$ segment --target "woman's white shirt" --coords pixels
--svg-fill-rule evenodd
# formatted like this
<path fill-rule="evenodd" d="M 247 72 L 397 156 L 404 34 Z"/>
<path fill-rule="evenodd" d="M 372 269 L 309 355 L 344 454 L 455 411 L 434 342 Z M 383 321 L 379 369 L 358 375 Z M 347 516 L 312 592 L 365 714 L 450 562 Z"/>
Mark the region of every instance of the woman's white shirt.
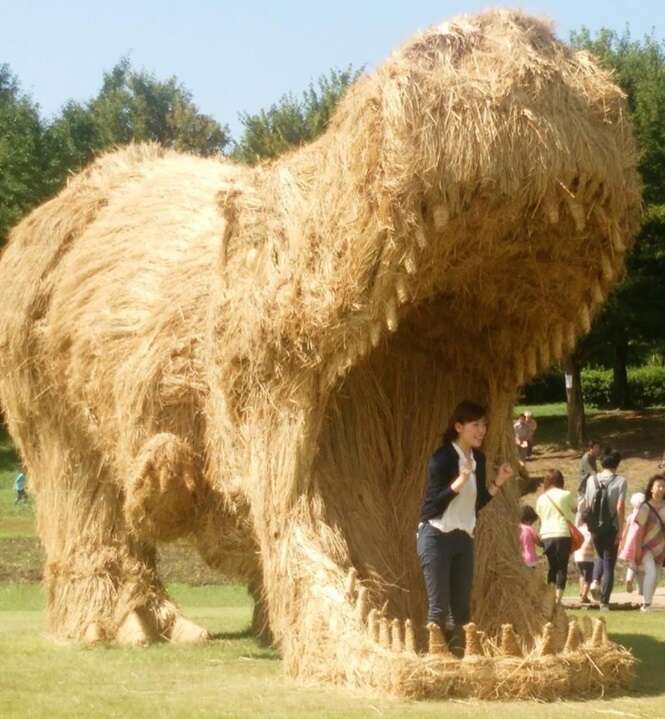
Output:
<path fill-rule="evenodd" d="M 451 501 L 440 517 L 428 520 L 430 524 L 442 532 L 450 532 L 456 530 L 463 530 L 473 537 L 476 521 L 476 510 L 475 512 L 477 493 L 476 466 L 475 458 L 471 452 L 470 466 L 471 470 L 469 478 L 459 491 L 458 495 Z M 453 441 L 453 446 L 458 454 L 460 466 L 469 460 L 459 446 Z"/>

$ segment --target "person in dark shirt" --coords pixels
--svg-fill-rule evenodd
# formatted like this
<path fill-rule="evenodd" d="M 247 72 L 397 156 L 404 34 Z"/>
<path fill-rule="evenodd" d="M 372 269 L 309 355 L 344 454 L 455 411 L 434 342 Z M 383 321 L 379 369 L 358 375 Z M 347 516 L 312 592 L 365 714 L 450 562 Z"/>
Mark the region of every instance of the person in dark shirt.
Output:
<path fill-rule="evenodd" d="M 463 401 L 455 408 L 443 437 L 443 442 L 430 459 L 427 472 L 427 481 L 417 534 L 417 551 L 424 576 L 428 598 L 428 621 L 438 624 L 449 637 L 451 648 L 458 651 L 462 642 L 462 628 L 470 619 L 470 602 L 473 574 L 473 537 L 477 514 L 514 474 L 510 464 L 503 463 L 489 487 L 486 482 L 486 462 L 484 454 L 480 450 L 487 430 L 486 413 L 483 407 L 470 401 Z"/>
<path fill-rule="evenodd" d="M 579 498 L 585 495 L 586 489 L 586 482 L 590 475 L 594 475 L 598 472 L 597 463 L 597 459 L 601 453 L 601 448 L 599 443 L 593 440 L 588 442 L 587 446 L 587 450 L 583 455 L 580 462 L 580 481 L 577 492 Z"/>

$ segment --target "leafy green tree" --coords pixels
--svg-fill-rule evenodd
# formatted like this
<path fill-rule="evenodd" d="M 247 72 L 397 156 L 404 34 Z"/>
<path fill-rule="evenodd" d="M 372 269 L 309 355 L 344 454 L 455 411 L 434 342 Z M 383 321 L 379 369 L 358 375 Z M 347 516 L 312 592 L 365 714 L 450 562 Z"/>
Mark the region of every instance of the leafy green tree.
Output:
<path fill-rule="evenodd" d="M 51 169 L 53 176 L 61 180 L 67 172 L 77 170 L 106 148 L 135 141 L 156 141 L 164 146 L 205 156 L 220 155 L 230 140 L 228 128 L 200 112 L 192 100 L 191 93 L 173 77 L 163 82 L 146 72 L 133 70 L 128 59 L 124 58 L 109 72 L 104 74 L 102 88 L 96 97 L 84 104 L 71 101 L 65 105 L 61 114 L 48 129 L 47 137 L 51 150 Z"/>
<path fill-rule="evenodd" d="M 45 164 L 43 141 L 43 129 L 38 107 L 31 98 L 22 92 L 17 78 L 12 73 L 8 65 L 4 64 L 0 66 L 0 246 L 4 243 L 10 228 L 30 209 L 44 197 L 49 185 Z"/>
<path fill-rule="evenodd" d="M 643 227 L 632 253 L 628 259 L 626 277 L 608 301 L 589 335 L 580 347 L 578 353 L 593 362 L 613 368 L 613 402 L 620 407 L 630 406 L 627 378 L 627 366 L 640 358 L 640 351 L 646 348 L 662 347 L 665 343 L 665 324 L 662 320 L 665 310 L 665 175 L 665 44 L 650 34 L 641 41 L 633 40 L 627 30 L 621 35 L 604 28 L 593 38 L 587 29 L 572 35 L 573 45 L 590 51 L 607 67 L 614 71 L 617 81 L 626 93 L 636 138 L 642 153 L 639 167 L 644 183 L 645 214 Z"/>
<path fill-rule="evenodd" d="M 243 135 L 235 147 L 232 154 L 235 159 L 252 165 L 263 159 L 274 158 L 290 148 L 309 142 L 325 130 L 332 114 L 343 94 L 362 72 L 349 66 L 346 70 L 333 69 L 326 75 L 321 76 L 315 84 L 311 83 L 300 99 L 292 93 L 285 95 L 267 110 L 260 110 L 257 114 L 241 113 L 240 119 L 244 127 Z"/>

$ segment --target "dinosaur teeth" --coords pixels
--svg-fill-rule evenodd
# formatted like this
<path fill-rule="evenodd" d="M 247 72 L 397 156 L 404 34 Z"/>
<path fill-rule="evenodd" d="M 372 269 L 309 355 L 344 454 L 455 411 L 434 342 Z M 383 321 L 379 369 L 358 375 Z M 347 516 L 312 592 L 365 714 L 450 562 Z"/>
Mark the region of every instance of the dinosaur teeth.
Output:
<path fill-rule="evenodd" d="M 89 624 L 85 631 L 84 635 L 83 640 L 86 644 L 94 644 L 99 642 L 103 640 L 104 638 L 103 632 L 99 624 L 94 622 Z"/>
<path fill-rule="evenodd" d="M 541 636 L 540 651 L 540 656 L 546 656 L 555 654 L 553 635 L 554 628 L 552 622 L 547 622 L 543 628 L 543 632 Z"/>
<path fill-rule="evenodd" d="M 592 285 L 592 297 L 595 304 L 602 304 L 605 298 L 600 283 L 596 280 Z"/>
<path fill-rule="evenodd" d="M 591 646 L 598 647 L 606 646 L 608 643 L 606 625 L 603 619 L 593 619 L 593 631 L 591 639 Z"/>
<path fill-rule="evenodd" d="M 380 341 L 381 335 L 381 324 L 378 322 L 373 322 L 370 327 L 370 342 L 373 348 L 378 347 Z"/>
<path fill-rule="evenodd" d="M 403 650 L 402 627 L 401 623 L 399 619 L 396 618 L 391 621 L 391 648 L 393 652 L 401 653 Z"/>
<path fill-rule="evenodd" d="M 445 205 L 441 204 L 434 207 L 432 215 L 433 217 L 434 225 L 437 231 L 442 231 L 447 225 L 450 218 L 448 209 Z"/>
<path fill-rule="evenodd" d="M 416 274 L 417 268 L 417 263 L 415 254 L 413 249 L 409 249 L 403 259 L 403 264 L 407 274 L 412 275 Z"/>
<path fill-rule="evenodd" d="M 565 339 L 565 344 L 568 351 L 572 351 L 575 347 L 577 342 L 577 332 L 574 323 L 569 323 L 566 328 Z"/>
<path fill-rule="evenodd" d="M 573 219 L 577 232 L 581 234 L 584 230 L 586 225 L 586 219 L 583 206 L 578 202 L 572 198 L 568 198 L 567 201 L 570 213 Z"/>
<path fill-rule="evenodd" d="M 554 224 L 558 223 L 559 219 L 559 212 L 558 203 L 555 197 L 549 194 L 544 197 L 543 202 L 544 210 L 550 224 Z"/>
<path fill-rule="evenodd" d="M 601 255 L 601 266 L 602 274 L 605 280 L 609 282 L 613 279 L 614 275 L 614 267 L 610 258 L 608 254 L 603 252 Z"/>
<path fill-rule="evenodd" d="M 405 651 L 416 653 L 416 646 L 415 635 L 413 627 L 411 620 L 407 618 L 405 621 L 405 640 L 404 645 Z"/>
<path fill-rule="evenodd" d="M 379 619 L 380 619 L 378 611 L 376 608 L 372 608 L 369 613 L 367 618 L 367 622 L 368 632 L 369 636 L 374 642 L 379 643 L 380 636 Z"/>
<path fill-rule="evenodd" d="M 403 277 L 399 276 L 396 280 L 395 288 L 396 290 L 397 299 L 400 304 L 405 304 L 408 300 L 408 292 L 406 282 Z"/>
<path fill-rule="evenodd" d="M 430 622 L 425 626 L 428 631 L 428 653 L 431 655 L 449 655 L 450 653 L 442 632 L 440 626 L 434 622 Z"/>
<path fill-rule="evenodd" d="M 613 227 L 610 233 L 611 244 L 616 252 L 620 254 L 624 253 L 626 249 L 626 245 L 619 229 L 615 227 Z"/>
<path fill-rule="evenodd" d="M 416 228 L 415 235 L 416 243 L 420 249 L 425 249 L 428 244 L 426 235 L 421 225 L 418 225 Z"/>
<path fill-rule="evenodd" d="M 369 351 L 369 338 L 364 335 L 360 335 L 357 339 L 357 354 L 359 357 L 363 357 L 367 355 Z"/>
<path fill-rule="evenodd" d="M 519 643 L 512 624 L 503 624 L 501 634 L 501 653 L 506 656 L 522 656 L 522 651 L 519 645 Z"/>
<path fill-rule="evenodd" d="M 381 616 L 379 620 L 379 644 L 386 649 L 390 649 L 391 645 L 391 640 L 389 620 L 385 616 Z"/>
<path fill-rule="evenodd" d="M 386 308 L 386 325 L 389 331 L 395 333 L 398 327 L 397 310 L 396 302 L 395 298 L 391 297 L 388 301 Z"/>
<path fill-rule="evenodd" d="M 575 618 L 569 622 L 568 633 L 564 650 L 565 653 L 570 653 L 575 652 L 584 641 L 584 637 L 581 629 Z"/>
<path fill-rule="evenodd" d="M 464 626 L 465 636 L 465 644 L 464 659 L 482 655 L 482 651 L 479 633 L 476 624 L 471 622 Z"/>
<path fill-rule="evenodd" d="M 346 597 L 349 602 L 353 601 L 356 594 L 356 585 L 357 577 L 358 573 L 356 567 L 351 567 L 348 572 L 345 585 L 345 593 Z"/>
<path fill-rule="evenodd" d="M 358 591 L 356 606 L 356 616 L 360 622 L 364 623 L 368 617 L 369 611 L 369 597 L 367 588 L 361 586 Z"/>

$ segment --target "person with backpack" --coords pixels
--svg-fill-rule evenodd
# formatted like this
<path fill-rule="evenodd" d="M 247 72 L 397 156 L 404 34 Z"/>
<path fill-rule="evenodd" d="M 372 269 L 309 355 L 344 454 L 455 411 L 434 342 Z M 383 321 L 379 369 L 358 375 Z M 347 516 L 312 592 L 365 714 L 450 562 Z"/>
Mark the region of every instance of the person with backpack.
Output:
<path fill-rule="evenodd" d="M 614 583 L 614 572 L 617 560 L 619 540 L 623 532 L 623 528 L 627 487 L 626 478 L 616 473 L 622 457 L 619 452 L 609 448 L 604 450 L 601 459 L 602 470 L 598 474 L 590 476 L 587 480 L 583 506 L 589 510 L 587 522 L 598 557 L 595 562 L 592 582 L 590 588 L 590 593 L 593 599 L 600 602 L 600 609 L 608 612 L 610 598 Z"/>
<path fill-rule="evenodd" d="M 587 481 L 589 477 L 596 474 L 598 470 L 597 465 L 597 459 L 601 453 L 601 448 L 599 443 L 594 440 L 590 440 L 587 444 L 587 450 L 583 455 L 580 461 L 580 480 L 577 492 L 579 498 L 585 496 Z"/>
<path fill-rule="evenodd" d="M 577 512 L 575 520 L 575 525 L 580 528 L 586 525 L 582 520 L 582 514 L 585 509 L 584 496 L 585 498 L 587 482 L 589 478 L 597 473 L 598 469 L 597 464 L 597 460 L 601 453 L 601 448 L 599 443 L 594 440 L 589 440 L 586 451 L 582 456 L 580 461 L 579 474 L 580 479 L 577 489 Z"/>
<path fill-rule="evenodd" d="M 642 589 L 643 597 L 642 611 L 649 611 L 657 585 L 662 574 L 662 567 L 665 560 L 665 475 L 655 475 L 649 480 L 645 492 L 646 499 L 639 509 L 635 517 L 635 523 L 639 525 L 635 546 L 635 562 L 643 573 Z"/>

